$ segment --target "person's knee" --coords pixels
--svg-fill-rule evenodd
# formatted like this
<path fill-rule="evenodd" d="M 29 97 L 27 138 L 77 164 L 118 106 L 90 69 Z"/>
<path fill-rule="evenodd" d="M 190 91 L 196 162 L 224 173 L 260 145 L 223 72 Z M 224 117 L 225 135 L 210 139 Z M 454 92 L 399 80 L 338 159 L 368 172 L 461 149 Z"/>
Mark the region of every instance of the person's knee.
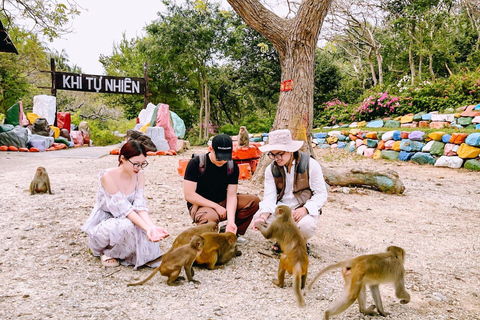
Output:
<path fill-rule="evenodd" d="M 306 217 L 299 221 L 297 225 L 300 231 L 300 232 L 305 239 L 308 239 L 314 236 L 315 232 L 317 228 L 317 224 L 315 223 L 315 219 L 308 219 L 308 217 Z"/>
<path fill-rule="evenodd" d="M 200 224 L 204 224 L 210 222 L 216 222 L 217 224 L 220 222 L 218 214 L 213 208 L 201 208 L 195 213 L 194 217 L 194 221 L 197 225 Z"/>

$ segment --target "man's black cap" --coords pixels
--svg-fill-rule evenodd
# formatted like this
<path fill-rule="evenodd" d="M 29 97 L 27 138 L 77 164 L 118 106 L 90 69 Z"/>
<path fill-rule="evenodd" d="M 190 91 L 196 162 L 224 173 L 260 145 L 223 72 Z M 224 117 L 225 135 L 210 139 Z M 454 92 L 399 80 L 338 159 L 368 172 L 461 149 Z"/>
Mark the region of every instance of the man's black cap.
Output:
<path fill-rule="evenodd" d="M 216 159 L 219 161 L 223 161 L 230 160 L 232 159 L 232 155 L 233 145 L 232 140 L 230 136 L 225 134 L 220 134 L 215 136 L 214 136 L 212 140 L 212 147 L 215 153 Z"/>

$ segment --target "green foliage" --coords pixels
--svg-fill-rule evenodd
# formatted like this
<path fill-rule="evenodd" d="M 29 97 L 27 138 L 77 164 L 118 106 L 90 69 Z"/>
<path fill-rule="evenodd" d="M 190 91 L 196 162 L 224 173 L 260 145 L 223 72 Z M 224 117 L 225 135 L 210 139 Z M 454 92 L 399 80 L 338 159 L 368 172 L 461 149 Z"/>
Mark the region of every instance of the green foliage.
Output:
<path fill-rule="evenodd" d="M 94 120 L 86 120 L 81 117 L 80 112 L 71 115 L 71 123 L 78 126 L 80 122 L 84 121 L 88 122 L 91 133 L 91 138 L 94 145 L 103 146 L 115 144 L 121 142 L 124 138 L 115 135 L 115 131 L 119 134 L 125 134 L 129 129 L 133 129 L 135 125 L 135 119 L 129 120 L 124 119 L 116 120 L 111 120 L 103 121 L 98 119 Z"/>
<path fill-rule="evenodd" d="M 239 125 L 228 124 L 220 127 L 219 129 L 219 133 L 223 133 L 231 135 L 237 135 L 241 126 L 245 126 L 248 132 L 252 134 L 257 133 L 268 133 L 271 129 L 273 124 L 274 118 L 272 117 L 268 117 L 260 116 L 256 113 L 252 113 L 243 118 Z"/>

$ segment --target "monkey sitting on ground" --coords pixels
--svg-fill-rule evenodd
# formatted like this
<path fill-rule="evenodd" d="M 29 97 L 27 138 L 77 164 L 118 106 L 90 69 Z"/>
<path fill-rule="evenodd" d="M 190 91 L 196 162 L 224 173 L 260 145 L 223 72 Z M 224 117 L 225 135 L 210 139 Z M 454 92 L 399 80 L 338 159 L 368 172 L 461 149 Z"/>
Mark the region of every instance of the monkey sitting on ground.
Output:
<path fill-rule="evenodd" d="M 291 213 L 291 209 L 287 206 L 282 205 L 277 207 L 275 211 L 275 219 L 267 228 L 267 224 L 260 222 L 255 225 L 260 231 L 265 238 L 269 239 L 273 238 L 277 240 L 279 246 L 282 250 L 278 270 L 278 280 L 273 283 L 279 287 L 283 287 L 284 283 L 285 271 L 293 275 L 293 287 L 300 307 L 305 306 L 305 302 L 300 290 L 305 287 L 309 261 L 306 246 L 306 241 L 300 232 L 294 221 Z"/>
<path fill-rule="evenodd" d="M 44 193 L 49 192 L 47 193 L 52 194 L 49 178 L 45 168 L 43 167 L 38 167 L 29 188 L 30 194 L 32 195 L 36 193 Z"/>
<path fill-rule="evenodd" d="M 211 221 L 204 224 L 197 225 L 189 228 L 183 231 L 177 236 L 168 252 L 169 252 L 185 244 L 188 244 L 194 235 L 200 236 L 204 233 L 209 232 L 218 232 L 218 227 L 216 222 Z"/>
<path fill-rule="evenodd" d="M 249 148 L 249 134 L 245 126 L 241 126 L 238 135 L 237 148 L 240 147 L 244 147 Z"/>
<path fill-rule="evenodd" d="M 376 307 L 380 315 L 384 316 L 388 315 L 384 311 L 379 289 L 379 284 L 393 282 L 395 286 L 395 293 L 398 298 L 401 299 L 400 303 L 405 304 L 410 301 L 410 294 L 405 290 L 404 279 L 404 262 L 405 252 L 402 248 L 394 246 L 389 246 L 386 253 L 364 255 L 337 263 L 329 266 L 320 271 L 310 284 L 309 291 L 317 279 L 323 274 L 334 269 L 341 268 L 345 283 L 344 291 L 341 297 L 337 299 L 333 306 L 325 312 L 325 319 L 328 320 L 330 316 L 338 314 L 346 310 L 354 301 L 358 299 L 360 312 L 366 315 L 376 315 L 374 308 Z M 366 285 L 368 285 L 372 294 L 375 304 L 366 309 Z"/>
<path fill-rule="evenodd" d="M 202 234 L 203 239 L 204 237 L 205 242 L 203 250 L 200 255 L 196 257 L 195 262 L 199 265 L 206 265 L 207 269 L 211 270 L 215 269 L 215 265 L 223 264 L 229 261 L 233 257 L 241 255 L 241 252 L 237 250 L 236 245 L 237 238 L 235 234 L 230 232 L 220 233 L 211 232 L 207 232 Z"/>
<path fill-rule="evenodd" d="M 179 277 L 182 267 L 184 268 L 188 281 L 196 283 L 201 283 L 198 281 L 193 279 L 192 270 L 192 265 L 196 258 L 201 252 L 204 246 L 204 239 L 200 236 L 193 236 L 190 242 L 164 254 L 162 257 L 162 262 L 147 278 L 139 282 L 126 285 L 129 286 L 133 286 L 142 285 L 154 276 L 159 270 L 162 275 L 168 277 L 167 284 L 170 285 L 177 285 L 179 284 L 174 282 L 178 279 L 184 279 L 183 277 Z"/>

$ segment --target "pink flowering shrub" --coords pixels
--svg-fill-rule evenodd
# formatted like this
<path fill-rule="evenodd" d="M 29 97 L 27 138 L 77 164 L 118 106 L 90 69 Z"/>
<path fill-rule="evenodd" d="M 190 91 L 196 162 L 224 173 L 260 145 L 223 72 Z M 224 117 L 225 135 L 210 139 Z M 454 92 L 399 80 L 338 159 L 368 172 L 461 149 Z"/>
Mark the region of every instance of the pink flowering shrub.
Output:
<path fill-rule="evenodd" d="M 358 107 L 358 108 L 351 113 L 351 122 L 358 121 L 369 121 L 394 115 L 396 112 L 396 108 L 400 106 L 400 98 L 396 96 L 389 95 L 388 92 L 379 93 L 373 94 L 364 99 L 362 103 Z"/>

